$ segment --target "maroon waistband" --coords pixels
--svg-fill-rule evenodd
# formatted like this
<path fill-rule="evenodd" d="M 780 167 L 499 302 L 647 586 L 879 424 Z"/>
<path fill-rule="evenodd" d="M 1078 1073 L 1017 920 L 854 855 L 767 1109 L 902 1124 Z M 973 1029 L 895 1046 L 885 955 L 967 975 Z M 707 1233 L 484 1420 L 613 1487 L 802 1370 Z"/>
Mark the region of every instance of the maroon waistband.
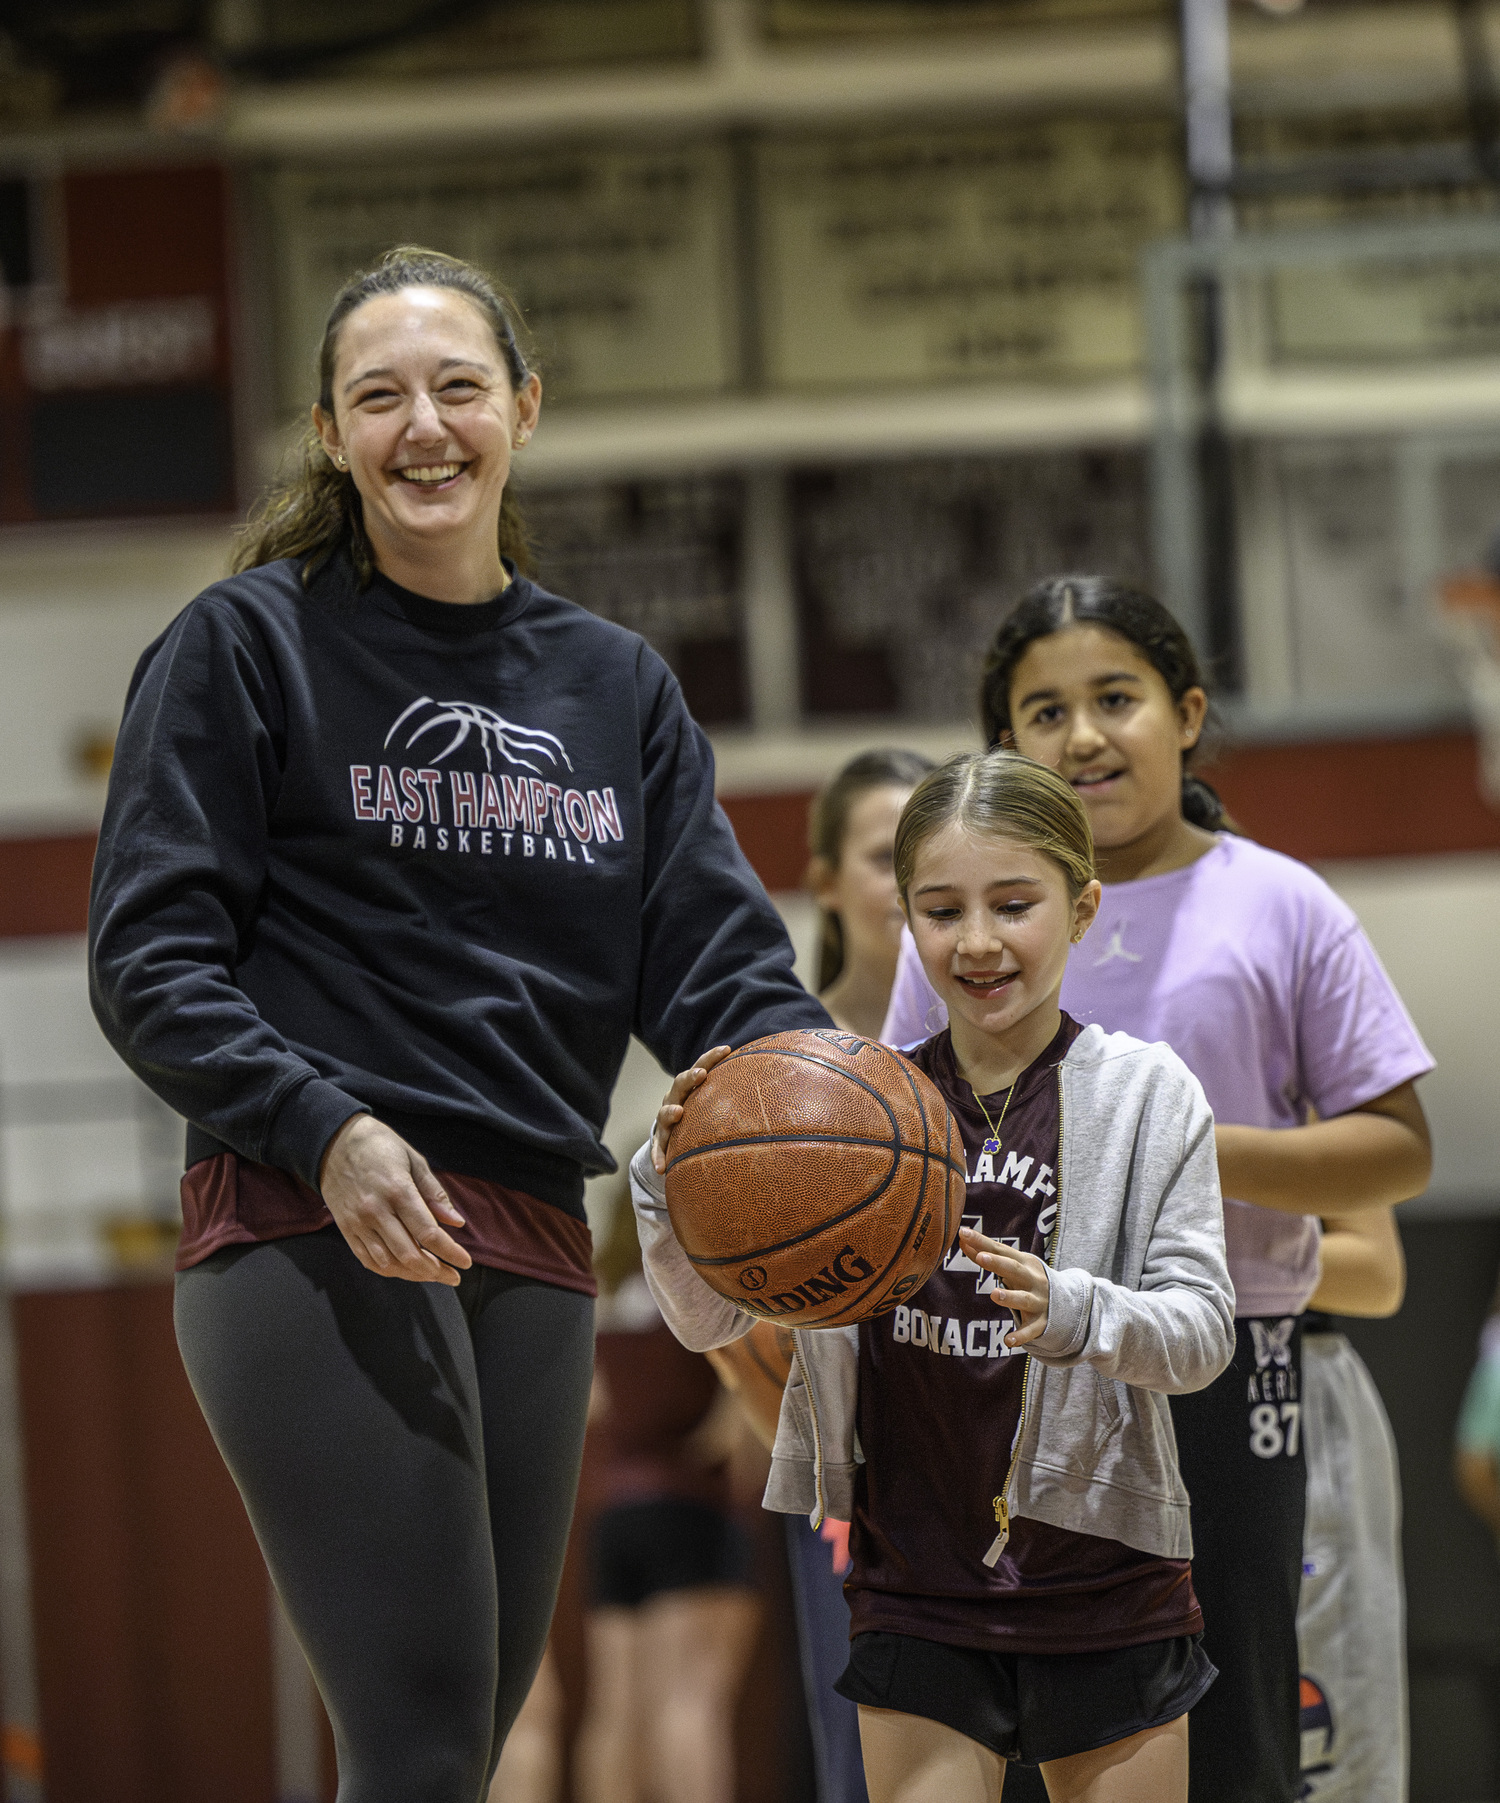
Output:
<path fill-rule="evenodd" d="M 194 1163 L 184 1174 L 181 1184 L 183 1231 L 176 1257 L 176 1269 L 185 1270 L 227 1246 L 257 1243 L 321 1230 L 333 1224 L 332 1216 L 315 1191 L 287 1172 L 228 1153 Z M 477 1263 L 592 1296 L 598 1293 L 593 1271 L 591 1234 L 585 1223 L 533 1196 L 486 1180 L 457 1173 L 438 1172 L 442 1184 L 467 1225 L 447 1230 Z"/>

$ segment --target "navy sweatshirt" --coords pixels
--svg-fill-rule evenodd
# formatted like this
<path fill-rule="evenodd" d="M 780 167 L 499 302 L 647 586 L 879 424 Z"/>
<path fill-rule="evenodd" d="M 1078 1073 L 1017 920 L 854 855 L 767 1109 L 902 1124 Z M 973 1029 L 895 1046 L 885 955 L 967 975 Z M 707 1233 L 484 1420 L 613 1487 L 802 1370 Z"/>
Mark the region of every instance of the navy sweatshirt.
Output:
<path fill-rule="evenodd" d="M 670 1071 L 685 1068 L 707 1047 L 828 1021 L 794 976 L 787 934 L 714 800 L 712 753 L 663 661 L 639 638 L 520 578 L 491 602 L 464 606 L 426 600 L 379 578 L 362 594 L 341 557 L 304 588 L 294 561 L 275 562 L 219 583 L 197 598 L 140 658 L 127 701 L 94 870 L 90 915 L 91 995 L 103 1032 L 135 1072 L 189 1122 L 188 1164 L 226 1149 L 292 1173 L 316 1189 L 323 1151 L 346 1118 L 368 1109 L 441 1168 L 494 1180 L 581 1216 L 584 1175 L 614 1168 L 598 1137 L 632 1030 Z"/>

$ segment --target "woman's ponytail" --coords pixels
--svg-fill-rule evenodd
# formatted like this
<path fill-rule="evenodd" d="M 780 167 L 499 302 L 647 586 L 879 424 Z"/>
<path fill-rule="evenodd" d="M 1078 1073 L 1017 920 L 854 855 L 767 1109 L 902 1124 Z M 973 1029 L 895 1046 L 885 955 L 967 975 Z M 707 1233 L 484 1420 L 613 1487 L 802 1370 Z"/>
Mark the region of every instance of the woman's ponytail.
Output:
<path fill-rule="evenodd" d="M 231 567 L 235 574 L 285 557 L 302 560 L 304 581 L 309 581 L 325 561 L 340 548 L 346 551 L 361 587 L 367 587 L 373 575 L 373 560 L 363 527 L 362 506 L 351 476 L 333 466 L 315 429 L 308 424 L 289 463 L 252 508 L 236 535 Z"/>

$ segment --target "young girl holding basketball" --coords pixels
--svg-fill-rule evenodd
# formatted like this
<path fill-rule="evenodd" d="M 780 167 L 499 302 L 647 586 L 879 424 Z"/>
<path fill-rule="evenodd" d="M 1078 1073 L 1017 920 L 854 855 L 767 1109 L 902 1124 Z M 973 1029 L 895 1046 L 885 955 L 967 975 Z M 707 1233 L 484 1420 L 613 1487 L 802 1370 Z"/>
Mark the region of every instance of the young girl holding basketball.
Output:
<path fill-rule="evenodd" d="M 1193 1501 L 1194 1580 L 1207 1623 L 1205 1645 L 1222 1674 L 1191 1722 L 1193 1803 L 1291 1803 L 1299 1794 L 1299 1672 L 1296 1622 L 1303 1561 L 1305 1473 L 1300 1316 L 1319 1280 L 1319 1218 L 1398 1203 L 1424 1188 L 1431 1164 L 1426 1125 L 1413 1085 L 1432 1062 L 1352 911 L 1308 868 L 1226 830 L 1217 796 L 1188 770 L 1208 703 L 1189 638 L 1155 599 L 1098 577 L 1060 576 L 1040 584 L 1002 621 L 987 659 L 980 700 L 987 743 L 1008 743 L 1057 770 L 1081 800 L 1092 825 L 1105 890 L 1093 934 L 1070 962 L 1061 1000 L 1075 1018 L 1171 1045 L 1202 1084 L 1214 1112 L 1229 1261 L 1239 1314 L 1234 1365 L 1213 1387 L 1171 1405 L 1182 1467 Z M 901 1045 L 934 1033 L 945 1012 L 915 945 L 905 945 L 883 1037 Z"/>
<path fill-rule="evenodd" d="M 865 751 L 846 763 L 816 796 L 809 814 L 809 864 L 805 880 L 818 905 L 817 995 L 838 1028 L 873 1037 L 881 1027 L 894 979 L 903 923 L 893 872 L 894 837 L 900 813 L 915 783 L 932 768 L 931 760 L 911 750 L 883 748 Z M 856 1709 L 834 1689 L 846 1662 L 850 1614 L 842 1583 L 847 1570 L 848 1523 L 829 1519 L 818 1530 L 796 1515 L 787 1517 L 786 1530 L 800 1657 L 813 1745 L 819 1803 L 867 1803 Z M 763 1322 L 748 1336 L 708 1355 L 726 1385 L 736 1393 L 759 1439 L 772 1445 L 790 1359 L 790 1337 L 772 1322 Z"/>
<path fill-rule="evenodd" d="M 852 1328 L 799 1331 L 765 1503 L 778 1510 L 851 1516 L 852 1655 L 840 1687 L 857 1705 L 873 1803 L 997 1803 L 1009 1758 L 1040 1764 L 1055 1803 L 1180 1803 L 1187 1795 L 1186 1712 L 1213 1681 L 1191 1579 L 1187 1497 L 1178 1474 L 1164 1395 L 1210 1384 L 1231 1354 L 1233 1301 L 1225 1264 L 1211 1116 L 1196 1081 L 1170 1050 L 1069 1020 L 1057 1000 L 1070 947 L 1087 932 L 1100 902 L 1087 818 L 1074 790 L 1044 766 L 1006 752 L 954 758 L 920 782 L 902 813 L 894 851 L 898 885 L 929 978 L 948 1006 L 950 1025 L 912 1055 L 958 1119 L 969 1172 L 963 1227 L 931 1279 L 906 1305 Z M 631 1173 L 648 1277 L 677 1333 L 696 1348 L 728 1342 L 752 1324 L 699 1278 L 672 1234 L 664 1204 L 665 1147 L 687 1096 L 725 1054 L 716 1049 L 675 1081 Z"/>

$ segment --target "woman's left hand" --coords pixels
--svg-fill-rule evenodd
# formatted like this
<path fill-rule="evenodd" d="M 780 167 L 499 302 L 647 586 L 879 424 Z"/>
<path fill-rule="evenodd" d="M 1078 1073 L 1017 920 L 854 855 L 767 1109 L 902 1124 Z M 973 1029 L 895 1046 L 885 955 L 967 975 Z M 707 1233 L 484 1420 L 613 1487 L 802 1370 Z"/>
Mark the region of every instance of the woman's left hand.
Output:
<path fill-rule="evenodd" d="M 1016 1318 L 1017 1326 L 1002 1337 L 1010 1348 L 1023 1347 L 1042 1335 L 1047 1325 L 1050 1300 L 1050 1281 L 1047 1263 L 1031 1254 L 1022 1252 L 964 1226 L 960 1231 L 960 1246 L 965 1255 L 981 1267 L 995 1275 L 1003 1287 L 991 1292 L 990 1300 L 997 1306 L 1010 1309 Z"/>

